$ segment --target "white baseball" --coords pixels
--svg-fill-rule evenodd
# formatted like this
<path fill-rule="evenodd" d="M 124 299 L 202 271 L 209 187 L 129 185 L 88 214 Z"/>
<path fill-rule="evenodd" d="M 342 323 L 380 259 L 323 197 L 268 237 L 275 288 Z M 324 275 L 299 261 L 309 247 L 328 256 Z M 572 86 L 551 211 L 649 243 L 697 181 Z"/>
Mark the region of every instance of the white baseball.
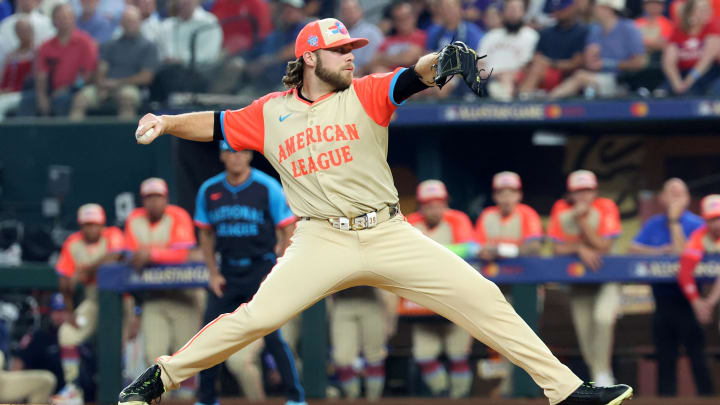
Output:
<path fill-rule="evenodd" d="M 136 139 L 139 143 L 146 144 L 150 143 L 151 140 L 154 133 L 154 128 L 150 128 L 149 130 L 141 134 L 142 133 L 137 132 L 136 135 Z"/>

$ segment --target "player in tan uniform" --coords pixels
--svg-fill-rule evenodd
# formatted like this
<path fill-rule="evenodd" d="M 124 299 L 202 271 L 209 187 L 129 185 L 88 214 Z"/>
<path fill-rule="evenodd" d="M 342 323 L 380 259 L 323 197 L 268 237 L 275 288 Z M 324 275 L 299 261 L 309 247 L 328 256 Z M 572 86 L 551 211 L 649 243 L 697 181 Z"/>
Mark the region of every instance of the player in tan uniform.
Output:
<path fill-rule="evenodd" d="M 106 217 L 103 208 L 97 204 L 85 204 L 78 209 L 77 221 L 81 229 L 68 237 L 64 243 L 55 269 L 59 275 L 60 288 L 65 300 L 66 310 L 71 314 L 68 320 L 61 325 L 58 331 L 58 341 L 61 351 L 61 358 L 66 385 L 53 398 L 53 403 L 68 405 L 83 404 L 83 395 L 75 382 L 79 375 L 79 357 L 78 346 L 94 334 L 97 326 L 98 304 L 98 297 L 95 277 L 98 267 L 102 264 L 116 259 L 123 246 L 123 238 L 122 231 L 115 227 L 105 227 Z M 76 307 L 73 298 L 77 282 L 84 284 L 85 299 Z"/>
<path fill-rule="evenodd" d="M 468 362 L 472 341 L 470 334 L 460 326 L 437 316 L 433 311 L 406 299 L 401 299 L 398 308 L 399 314 L 414 319 L 412 330 L 413 342 L 413 357 L 420 367 L 423 379 L 434 396 L 448 395 L 452 398 L 460 398 L 468 396 L 472 385 L 472 374 Z M 444 183 L 438 180 L 425 180 L 417 186 L 416 197 L 420 210 L 407 216 L 408 222 L 433 240 L 457 252 L 466 251 L 466 256 L 475 256 L 477 247 L 474 239 L 472 223 L 465 213 L 448 208 L 448 194 Z M 450 376 L 439 358 L 445 352 L 450 362 Z M 435 271 L 442 272 L 442 268 Z"/>
<path fill-rule="evenodd" d="M 376 401 L 382 396 L 385 379 L 386 340 L 390 333 L 387 310 L 384 304 L 385 298 L 382 291 L 372 287 L 362 286 L 341 291 L 332 297 L 330 308 L 330 333 L 332 345 L 332 357 L 336 367 L 343 394 L 350 399 L 358 398 L 360 394 L 360 381 L 356 365 L 362 352 L 363 368 L 362 374 L 365 378 L 365 397 L 370 401 Z"/>
<path fill-rule="evenodd" d="M 222 315 L 199 331 L 186 345 L 172 356 L 164 356 L 119 394 L 120 404 L 148 403 L 201 370 L 222 362 L 231 354 L 273 330 L 320 299 L 347 288 L 362 285 L 378 287 L 409 299 L 457 323 L 474 336 L 526 370 L 543 389 L 551 404 L 619 404 L 633 393 L 628 385 L 600 389 L 584 383 L 561 363 L 515 312 L 496 287 L 462 259 L 406 222 L 398 210 L 398 196 L 387 161 L 388 127 L 396 107 L 413 94 L 435 84 L 433 66 L 438 58 L 437 54 L 424 55 L 413 67 L 353 79 L 353 49 L 368 44 L 366 39 L 350 38 L 344 25 L 334 18 L 309 22 L 299 33 L 295 47 L 296 60 L 289 62 L 284 82 L 289 91 L 268 94 L 243 109 L 169 116 L 147 115 L 140 120 L 135 139 L 145 144 L 166 133 L 197 142 L 225 138 L 234 150 L 250 149 L 262 152 L 279 174 L 291 209 L 299 219 L 292 243 L 251 300 L 232 313 Z M 277 297 L 283 297 L 283 305 L 277 305 Z"/>
<path fill-rule="evenodd" d="M 536 255 L 540 253 L 542 238 L 542 225 L 539 216 L 535 210 L 526 204 L 521 203 L 523 195 L 521 178 L 516 172 L 504 171 L 494 175 L 492 180 L 493 200 L 496 204 L 483 210 L 476 223 L 476 239 L 481 246 L 480 257 L 484 260 L 491 262 L 497 259 L 510 258 L 526 255 Z M 507 362 L 495 352 L 490 350 L 490 355 L 488 359 L 481 360 L 478 364 L 478 373 L 485 378 L 502 378 L 499 390 L 503 394 L 510 394 L 511 388 L 511 375 Z M 501 288 L 509 300 L 509 289 Z"/>
<path fill-rule="evenodd" d="M 132 211 L 126 220 L 125 229 L 125 248 L 133 253 L 129 263 L 138 270 L 152 264 L 177 264 L 187 261 L 190 250 L 196 243 L 193 223 L 189 214 L 182 208 L 168 203 L 168 187 L 164 180 L 159 178 L 149 178 L 141 183 L 140 190 L 143 206 Z M 146 362 L 151 364 L 161 355 L 169 350 L 176 350 L 197 332 L 201 322 L 204 305 L 202 303 L 203 299 L 198 289 L 173 289 L 169 290 L 154 290 L 143 295 L 141 329 L 144 337 Z M 194 388 L 194 380 L 190 380 L 185 387 L 188 391 Z"/>
<path fill-rule="evenodd" d="M 557 201 L 552 209 L 548 234 L 552 239 L 554 253 L 560 255 L 576 254 L 593 272 L 602 266 L 602 256 L 610 252 L 614 242 L 621 232 L 621 225 L 618 207 L 611 199 L 597 197 L 597 178 L 591 171 L 579 170 L 569 174 L 567 181 L 568 198 Z M 614 326 L 620 304 L 620 289 L 618 283 L 606 283 L 602 284 L 576 285 L 571 287 L 570 294 L 571 312 L 582 355 L 590 371 L 593 380 L 600 386 L 611 386 L 614 382 L 611 364 L 612 349 L 614 334 Z"/>
<path fill-rule="evenodd" d="M 0 350 L 0 402 L 5 403 L 18 403 L 37 404 L 48 403 L 51 395 L 56 386 L 57 380 L 55 376 L 49 371 L 45 370 L 29 370 L 5 371 L 5 360 L 4 353 Z"/>

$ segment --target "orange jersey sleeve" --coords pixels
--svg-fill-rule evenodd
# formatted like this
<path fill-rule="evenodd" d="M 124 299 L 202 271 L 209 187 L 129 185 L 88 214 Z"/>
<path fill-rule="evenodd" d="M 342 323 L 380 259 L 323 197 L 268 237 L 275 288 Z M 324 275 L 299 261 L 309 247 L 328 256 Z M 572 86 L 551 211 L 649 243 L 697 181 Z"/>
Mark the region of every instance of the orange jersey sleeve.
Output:
<path fill-rule="evenodd" d="M 125 237 L 122 231 L 118 228 L 113 226 L 114 227 L 108 227 L 103 230 L 103 236 L 107 241 L 108 252 L 115 252 L 123 250 L 125 246 Z"/>
<path fill-rule="evenodd" d="M 538 214 L 534 209 L 527 205 L 523 204 L 519 204 L 517 208 L 522 218 L 522 223 L 523 241 L 542 238 L 543 234 L 542 223 Z"/>
<path fill-rule="evenodd" d="M 563 199 L 556 201 L 551 211 L 550 222 L 548 228 L 548 236 L 556 242 L 567 242 L 568 238 L 561 225 L 559 217 L 562 213 L 570 209 L 570 205 Z"/>
<path fill-rule="evenodd" d="M 487 243 L 487 236 L 485 231 L 484 222 L 487 211 L 487 209 L 481 213 L 476 222 L 475 229 L 475 236 L 478 243 L 483 244 Z"/>
<path fill-rule="evenodd" d="M 67 277 L 72 277 L 76 270 L 76 263 L 70 251 L 71 245 L 82 238 L 82 234 L 79 232 L 75 232 L 68 237 L 63 244 L 56 267 L 56 272 L 61 275 Z"/>
<path fill-rule="evenodd" d="M 392 115 L 400 104 L 395 103 L 393 96 L 394 86 L 398 76 L 405 68 L 397 68 L 393 72 L 369 75 L 359 78 L 353 80 L 353 85 L 356 93 L 365 111 L 373 120 L 376 124 L 386 127 L 389 125 Z"/>
<path fill-rule="evenodd" d="M 466 214 L 457 210 L 449 209 L 444 212 L 443 219 L 449 224 L 452 230 L 454 243 L 475 242 L 475 238 L 471 220 L 469 218 Z"/>
<path fill-rule="evenodd" d="M 238 110 L 227 110 L 221 113 L 221 125 L 223 136 L 232 148 L 237 151 L 249 149 L 263 153 L 264 145 L 264 117 L 263 112 L 264 104 L 270 99 L 281 96 L 288 92 L 274 92 L 266 95 L 254 101 L 250 105 Z"/>
<path fill-rule="evenodd" d="M 406 216 L 406 219 L 409 224 L 414 225 L 420 223 L 424 221 L 422 214 L 418 212 L 414 212 Z"/>
<path fill-rule="evenodd" d="M 697 265 L 702 259 L 704 252 L 703 240 L 707 234 L 707 226 L 702 226 L 692 233 L 680 258 L 680 267 L 677 276 L 677 281 L 683 293 L 689 301 L 693 301 L 700 296 L 694 275 L 694 271 Z"/>
<path fill-rule="evenodd" d="M 686 256 L 695 258 L 701 260 L 705 253 L 705 249 L 703 244 L 703 240 L 708 233 L 708 229 L 706 225 L 704 225 L 694 231 L 690 236 L 687 242 L 682 256 Z"/>
<path fill-rule="evenodd" d="M 619 236 L 622 230 L 620 218 L 619 210 L 614 201 L 604 198 L 597 198 L 593 204 L 594 207 L 600 212 L 601 216 L 600 222 L 598 228 L 598 235 L 603 237 L 610 238 Z"/>

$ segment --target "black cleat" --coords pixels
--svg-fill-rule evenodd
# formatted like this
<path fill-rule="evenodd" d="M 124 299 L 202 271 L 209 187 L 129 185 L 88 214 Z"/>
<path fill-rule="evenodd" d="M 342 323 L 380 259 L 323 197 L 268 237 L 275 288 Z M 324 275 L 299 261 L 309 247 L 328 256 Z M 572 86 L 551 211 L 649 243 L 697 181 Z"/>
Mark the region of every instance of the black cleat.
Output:
<path fill-rule="evenodd" d="M 622 404 L 624 400 L 632 398 L 633 390 L 630 386 L 623 384 L 615 385 L 607 387 L 597 387 L 590 383 L 584 383 L 578 388 L 572 394 L 557 405 L 618 405 Z"/>
<path fill-rule="evenodd" d="M 118 400 L 118 405 L 149 405 L 155 402 L 159 402 L 161 396 L 165 391 L 163 383 L 160 377 L 161 371 L 158 365 L 153 365 L 120 392 Z"/>

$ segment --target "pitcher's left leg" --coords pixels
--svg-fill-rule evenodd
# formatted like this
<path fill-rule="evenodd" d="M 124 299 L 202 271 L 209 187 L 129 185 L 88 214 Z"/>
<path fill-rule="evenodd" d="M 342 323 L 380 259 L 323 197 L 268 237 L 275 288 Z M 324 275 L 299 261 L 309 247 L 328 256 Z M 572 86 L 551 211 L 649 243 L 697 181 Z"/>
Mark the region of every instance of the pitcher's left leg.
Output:
<path fill-rule="evenodd" d="M 563 401 L 581 385 L 582 381 L 555 357 L 540 339 L 507 302 L 497 286 L 483 277 L 463 260 L 441 245 L 429 239 L 400 219 L 394 219 L 366 232 L 359 232 L 361 244 L 365 246 L 364 254 L 369 260 L 368 270 L 375 272 L 377 285 L 426 307 L 460 325 L 477 339 L 491 347 L 528 372 L 537 384 L 541 386 L 552 404 Z"/>

